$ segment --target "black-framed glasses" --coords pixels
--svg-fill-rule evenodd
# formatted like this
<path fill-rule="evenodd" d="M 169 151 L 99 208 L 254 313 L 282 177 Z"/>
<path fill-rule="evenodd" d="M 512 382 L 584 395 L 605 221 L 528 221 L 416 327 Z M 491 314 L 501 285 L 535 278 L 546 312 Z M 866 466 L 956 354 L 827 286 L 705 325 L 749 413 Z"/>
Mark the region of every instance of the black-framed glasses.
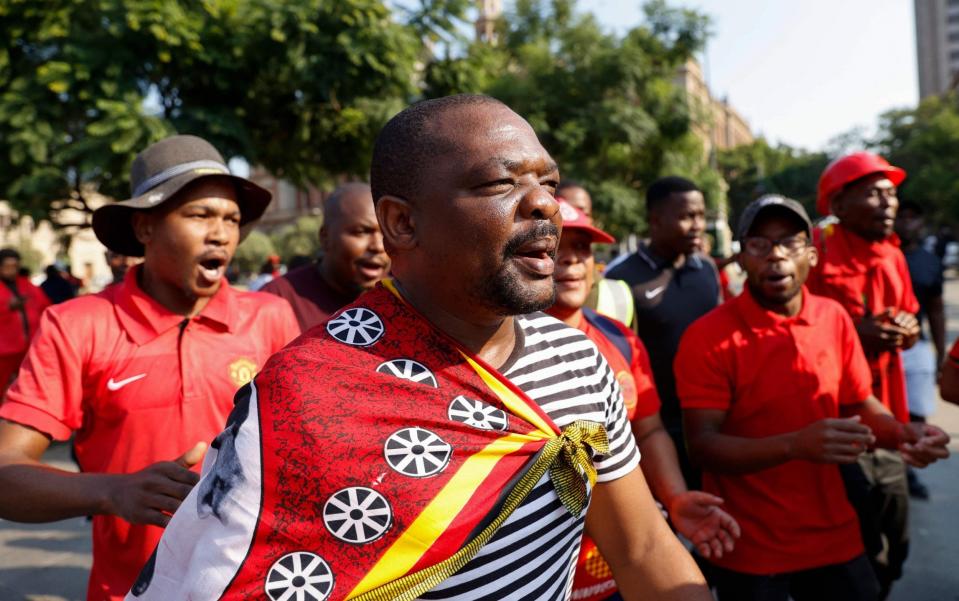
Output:
<path fill-rule="evenodd" d="M 743 251 L 755 257 L 761 258 L 767 256 L 772 250 L 775 245 L 781 247 L 790 255 L 796 255 L 803 251 L 809 244 L 809 240 L 804 236 L 795 235 L 773 240 L 768 238 L 756 236 L 746 237 L 742 239 L 742 247 Z"/>

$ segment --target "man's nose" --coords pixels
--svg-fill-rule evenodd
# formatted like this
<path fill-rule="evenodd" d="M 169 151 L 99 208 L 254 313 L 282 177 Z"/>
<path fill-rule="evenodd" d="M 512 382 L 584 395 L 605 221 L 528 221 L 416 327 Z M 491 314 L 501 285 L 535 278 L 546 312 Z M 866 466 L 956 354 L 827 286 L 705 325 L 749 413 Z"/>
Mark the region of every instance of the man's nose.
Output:
<path fill-rule="evenodd" d="M 537 183 L 523 197 L 520 206 L 520 212 L 521 216 L 527 219 L 538 220 L 552 220 L 557 214 L 559 210 L 559 206 L 552 192 L 547 188 Z"/>
<path fill-rule="evenodd" d="M 788 258 L 789 254 L 786 248 L 782 243 L 774 242 L 767 256 L 767 261 L 774 261 L 776 262 L 784 260 Z"/>
<path fill-rule="evenodd" d="M 706 225 L 706 221 L 705 216 L 696 216 L 692 221 L 691 231 L 699 233 L 705 231 Z"/>
<path fill-rule="evenodd" d="M 227 220 L 221 217 L 210 219 L 210 225 L 207 234 L 207 241 L 215 244 L 224 245 L 229 241 L 229 237 Z"/>
<path fill-rule="evenodd" d="M 385 251 L 383 243 L 383 237 L 381 232 L 377 231 L 372 234 L 370 238 L 369 251 L 375 254 L 377 254 Z"/>

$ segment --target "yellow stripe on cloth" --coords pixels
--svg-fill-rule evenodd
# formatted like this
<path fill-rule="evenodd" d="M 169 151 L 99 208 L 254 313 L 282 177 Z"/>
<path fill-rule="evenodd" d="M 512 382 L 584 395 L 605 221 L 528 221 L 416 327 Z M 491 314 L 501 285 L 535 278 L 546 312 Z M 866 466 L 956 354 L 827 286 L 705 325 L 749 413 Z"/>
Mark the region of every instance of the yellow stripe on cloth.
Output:
<path fill-rule="evenodd" d="M 503 403 L 509 411 L 526 421 L 551 438 L 555 436 L 553 428 L 536 412 L 531 408 L 503 383 L 479 364 L 464 354 L 463 356 L 488 387 Z"/>
<path fill-rule="evenodd" d="M 490 390 L 502 401 L 509 411 L 531 424 L 550 438 L 555 436 L 554 429 L 537 413 L 533 410 L 502 382 L 466 354 L 460 351 L 461 354 L 481 378 Z M 380 283 L 404 303 L 406 302 L 392 278 L 384 278 Z"/>
<path fill-rule="evenodd" d="M 474 493 L 503 457 L 519 450 L 526 444 L 548 438 L 535 431 L 532 435 L 510 434 L 493 441 L 477 453 L 469 457 L 440 491 L 351 592 L 347 599 L 351 599 L 383 583 L 393 581 L 409 572 L 445 531 L 453 520 L 464 508 Z"/>
<path fill-rule="evenodd" d="M 579 420 L 566 427 L 561 435 L 549 441 L 538 455 L 531 467 L 509 493 L 499 514 L 472 540 L 451 557 L 437 564 L 383 584 L 362 594 L 356 595 L 358 587 L 346 598 L 355 601 L 410 601 L 435 587 L 465 566 L 495 534 L 505 521 L 526 498 L 548 470 L 552 481 L 562 502 L 576 516 L 580 515 L 587 505 L 586 485 L 583 478 L 595 483 L 596 473 L 586 446 L 602 453 L 608 453 L 608 438 L 604 427 L 598 423 Z M 382 564 L 384 556 L 374 569 Z M 582 463 L 584 456 L 587 463 Z"/>

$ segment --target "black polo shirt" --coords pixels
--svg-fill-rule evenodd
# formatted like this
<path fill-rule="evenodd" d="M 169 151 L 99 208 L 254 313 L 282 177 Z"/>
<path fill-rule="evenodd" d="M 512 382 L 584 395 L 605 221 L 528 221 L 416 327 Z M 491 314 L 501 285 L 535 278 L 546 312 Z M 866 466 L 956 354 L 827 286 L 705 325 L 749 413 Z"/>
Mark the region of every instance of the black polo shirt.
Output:
<path fill-rule="evenodd" d="M 640 245 L 639 249 L 614 265 L 603 275 L 608 278 L 624 280 L 631 287 L 635 304 L 635 329 L 648 351 L 657 389 L 662 400 L 661 417 L 666 428 L 675 440 L 682 435 L 682 420 L 673 369 L 673 360 L 678 349 L 681 336 L 690 324 L 719 305 L 721 294 L 717 270 L 712 260 L 699 253 L 688 256 L 678 268 L 653 254 L 646 245 Z"/>

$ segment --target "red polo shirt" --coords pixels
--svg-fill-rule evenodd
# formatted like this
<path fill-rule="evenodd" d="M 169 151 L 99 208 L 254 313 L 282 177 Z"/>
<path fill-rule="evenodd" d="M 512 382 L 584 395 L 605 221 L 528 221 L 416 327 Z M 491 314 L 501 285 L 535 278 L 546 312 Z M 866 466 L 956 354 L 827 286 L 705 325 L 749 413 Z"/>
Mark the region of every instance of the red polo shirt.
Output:
<path fill-rule="evenodd" d="M 876 315 L 890 307 L 896 312 L 903 311 L 915 314 L 919 311 L 919 304 L 914 294 L 906 260 L 899 247 L 899 240 L 894 234 L 882 242 L 871 242 L 851 232 L 839 224 L 833 224 L 818 232 L 820 255 L 819 263 L 810 274 L 807 284 L 811 292 L 834 299 L 839 302 L 857 324 L 866 314 Z M 885 404 L 900 422 L 909 423 L 908 403 L 905 388 L 905 380 L 900 351 L 891 352 L 870 353 L 867 357 L 872 372 L 873 394 Z"/>
<path fill-rule="evenodd" d="M 232 408 L 235 390 L 250 380 L 266 359 L 298 334 L 297 322 L 288 303 L 270 294 L 235 291 L 225 282 L 199 315 L 188 320 L 165 309 L 137 286 L 137 267 L 131 269 L 123 282 L 94 295 L 81 297 L 47 309 L 18 376 L 0 410 L 0 417 L 31 427 L 58 440 L 67 440 L 74 431 L 77 458 L 84 472 L 131 473 L 158 461 L 173 460 L 200 441 L 209 443 L 221 431 Z M 133 525 L 115 516 L 95 516 L 93 523 L 93 562 L 88 591 L 89 600 L 123 599 L 163 533 L 160 527 Z"/>
<path fill-rule="evenodd" d="M 748 290 L 694 322 L 683 336 L 674 364 L 682 410 L 703 409 L 727 411 L 721 432 L 734 437 L 761 438 L 797 431 L 817 420 L 839 417 L 841 405 L 862 403 L 871 393 L 871 377 L 854 326 L 842 307 L 831 300 L 804 292 L 804 304 L 798 316 L 787 318 L 759 307 Z M 771 574 L 801 570 L 848 561 L 863 552 L 856 514 L 848 501 L 838 466 L 796 460 L 747 474 L 703 473 L 703 489 L 725 499 L 724 508 L 740 523 L 743 535 L 732 552 L 712 561 L 724 568 L 752 574 Z"/>
<path fill-rule="evenodd" d="M 617 327 L 632 351 L 632 359 L 629 363 L 622 353 L 603 332 L 581 317 L 576 327 L 582 331 L 594 342 L 614 373 L 622 391 L 629 421 L 644 419 L 659 412 L 661 403 L 655 385 L 647 351 L 639 338 L 630 328 L 611 318 L 609 322 Z M 610 597 L 617 589 L 611 570 L 594 543 L 588 536 L 583 536 L 574 581 L 572 599 L 579 601 L 596 601 Z"/>

